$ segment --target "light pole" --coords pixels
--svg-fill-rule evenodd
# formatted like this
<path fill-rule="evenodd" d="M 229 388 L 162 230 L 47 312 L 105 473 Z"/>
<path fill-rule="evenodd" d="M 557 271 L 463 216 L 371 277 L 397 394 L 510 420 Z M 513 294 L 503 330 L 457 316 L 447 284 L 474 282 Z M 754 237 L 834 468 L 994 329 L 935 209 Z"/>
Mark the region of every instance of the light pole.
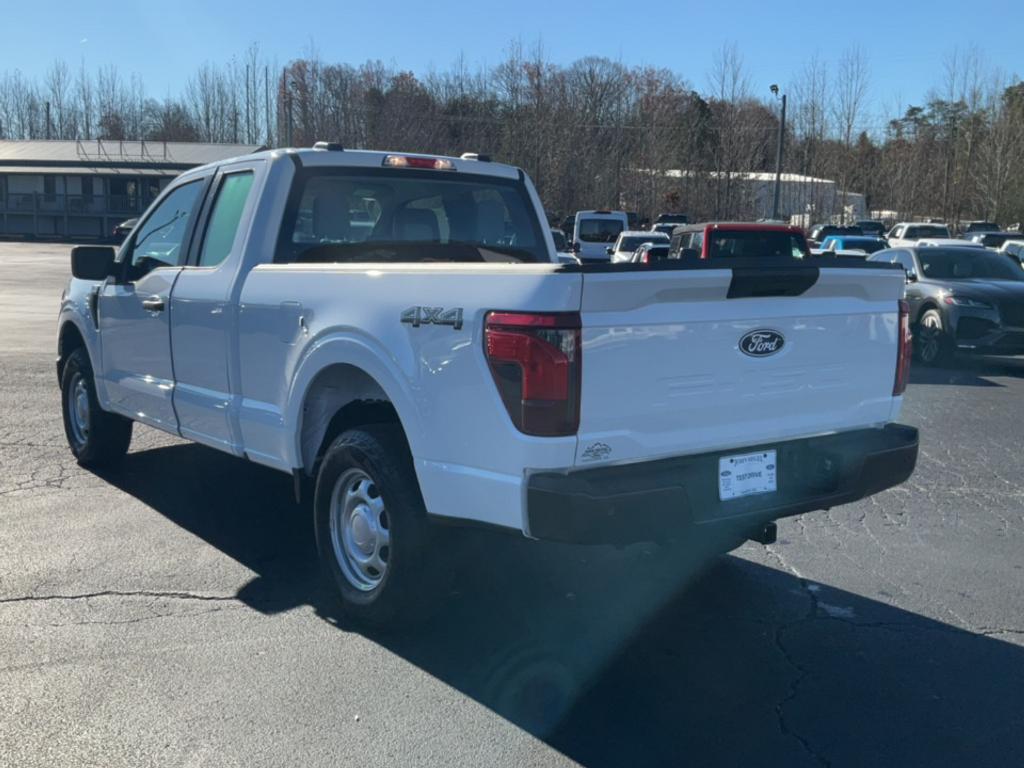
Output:
<path fill-rule="evenodd" d="M 774 192 L 773 196 L 772 219 L 777 221 L 779 217 L 781 171 L 783 162 L 785 129 L 786 109 L 787 99 L 786 94 L 781 94 L 781 114 L 778 134 Z M 779 98 L 779 88 L 777 84 L 771 84 L 770 89 L 775 98 Z"/>

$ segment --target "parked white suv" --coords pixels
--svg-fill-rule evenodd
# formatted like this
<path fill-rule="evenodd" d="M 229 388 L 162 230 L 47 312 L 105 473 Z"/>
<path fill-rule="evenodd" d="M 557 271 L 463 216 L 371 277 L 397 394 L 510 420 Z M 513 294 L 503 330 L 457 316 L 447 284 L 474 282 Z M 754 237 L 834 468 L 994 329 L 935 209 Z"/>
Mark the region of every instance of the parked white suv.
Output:
<path fill-rule="evenodd" d="M 607 249 L 611 263 L 631 262 L 637 249 L 645 243 L 657 243 L 668 245 L 671 240 L 667 235 L 653 231 L 625 231 L 620 233 L 613 246 Z"/>
<path fill-rule="evenodd" d="M 357 619 L 378 623 L 404 617 L 445 592 L 440 577 L 452 560 L 437 522 L 491 525 L 540 539 L 606 544 L 699 537 L 725 550 L 750 537 L 770 542 L 776 518 L 844 504 L 904 481 L 915 467 L 917 430 L 897 424 L 910 352 L 902 268 L 891 264 L 785 260 L 775 274 L 770 260 L 737 258 L 708 270 L 700 260 L 640 265 L 559 265 L 537 192 L 521 169 L 475 159 L 345 150 L 328 145 L 325 149 L 266 151 L 183 172 L 163 191 L 119 249 L 83 245 L 71 251 L 72 276 L 60 303 L 57 368 L 67 440 L 79 463 L 99 466 L 124 456 L 136 421 L 292 475 L 297 494 L 310 496 L 319 556 L 344 608 Z"/>

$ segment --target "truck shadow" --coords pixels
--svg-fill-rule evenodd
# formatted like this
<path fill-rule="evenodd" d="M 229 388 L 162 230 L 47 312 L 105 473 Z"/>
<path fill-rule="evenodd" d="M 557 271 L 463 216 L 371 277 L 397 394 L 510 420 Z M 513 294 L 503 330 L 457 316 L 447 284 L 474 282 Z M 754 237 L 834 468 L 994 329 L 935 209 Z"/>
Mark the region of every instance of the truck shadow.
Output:
<path fill-rule="evenodd" d="M 991 379 L 997 377 L 1024 378 L 1024 358 L 1014 357 L 980 357 L 958 356 L 948 365 L 941 367 L 928 367 L 915 362 L 911 367 L 910 384 L 944 385 L 990 387 L 1004 387 L 1005 385 Z"/>
<path fill-rule="evenodd" d="M 869 598 L 805 580 L 736 556 L 715 556 L 690 547 L 581 548 L 528 542 L 519 537 L 474 531 L 453 536 L 444 556 L 458 559 L 462 576 L 433 619 L 409 632 L 362 632 L 371 639 L 582 764 L 592 766 L 691 764 L 702 765 L 1020 765 L 1024 754 L 1024 648 L 988 636 L 964 631 Z M 259 575 L 238 591 L 238 599 L 267 616 L 307 604 L 340 630 L 353 631 L 319 582 L 308 510 L 293 503 L 289 477 L 195 445 L 178 445 L 130 454 L 121 469 L 104 478 Z"/>

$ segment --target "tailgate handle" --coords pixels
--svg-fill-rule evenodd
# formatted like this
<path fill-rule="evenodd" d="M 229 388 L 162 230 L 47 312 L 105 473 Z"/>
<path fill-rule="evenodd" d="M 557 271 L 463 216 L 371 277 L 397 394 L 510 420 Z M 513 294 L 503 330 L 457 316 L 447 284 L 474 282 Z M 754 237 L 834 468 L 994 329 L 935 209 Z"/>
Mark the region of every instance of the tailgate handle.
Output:
<path fill-rule="evenodd" d="M 734 268 L 728 292 L 727 298 L 773 297 L 778 296 L 800 296 L 817 282 L 820 268 L 813 266 L 793 268 Z"/>

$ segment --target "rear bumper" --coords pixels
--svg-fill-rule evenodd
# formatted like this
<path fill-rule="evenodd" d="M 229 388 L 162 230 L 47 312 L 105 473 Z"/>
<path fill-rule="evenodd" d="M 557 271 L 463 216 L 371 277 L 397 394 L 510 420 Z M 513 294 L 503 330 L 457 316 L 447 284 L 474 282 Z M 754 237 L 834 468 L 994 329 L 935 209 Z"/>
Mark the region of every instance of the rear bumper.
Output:
<path fill-rule="evenodd" d="M 527 488 L 527 534 L 539 539 L 598 544 L 623 544 L 698 535 L 703 527 L 749 535 L 771 520 L 849 503 L 902 483 L 913 473 L 918 453 L 918 431 L 912 427 L 892 423 L 880 429 L 868 429 L 738 449 L 634 464 L 563 472 L 539 472 L 529 477 Z M 718 492 L 718 458 L 725 455 L 773 448 L 778 451 L 778 491 L 721 502 Z"/>

